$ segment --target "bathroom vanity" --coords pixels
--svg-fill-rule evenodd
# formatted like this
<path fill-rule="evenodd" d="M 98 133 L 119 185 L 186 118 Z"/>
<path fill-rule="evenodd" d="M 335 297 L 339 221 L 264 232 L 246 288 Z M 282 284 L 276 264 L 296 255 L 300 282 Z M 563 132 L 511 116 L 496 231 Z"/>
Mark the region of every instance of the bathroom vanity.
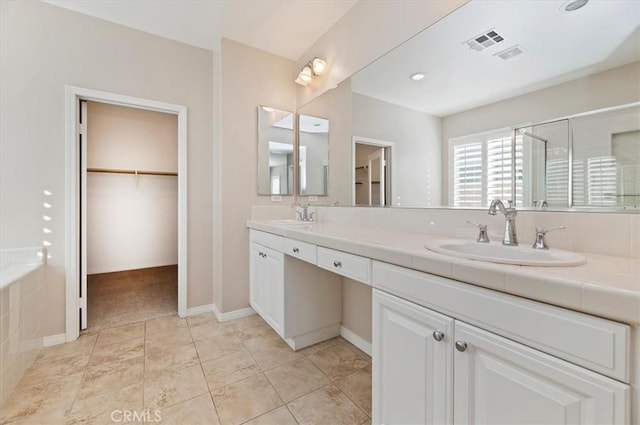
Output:
<path fill-rule="evenodd" d="M 618 424 L 635 423 L 638 417 L 638 317 L 620 317 L 625 314 L 612 308 L 610 317 L 590 309 L 587 303 L 565 308 L 570 301 L 564 295 L 572 284 L 566 269 L 536 275 L 536 268 L 494 264 L 457 258 L 435 253 L 424 248 L 425 243 L 438 239 L 432 235 L 334 223 L 294 224 L 249 222 L 251 243 L 251 305 L 295 350 L 340 334 L 341 313 L 341 275 L 371 286 L 373 294 L 373 423 L 457 423 L 562 423 L 597 423 Z M 540 295 L 515 296 L 517 283 L 540 285 Z M 588 262 L 572 269 L 581 276 L 592 266 Z M 620 291 L 620 296 L 638 297 L 638 293 Z"/>

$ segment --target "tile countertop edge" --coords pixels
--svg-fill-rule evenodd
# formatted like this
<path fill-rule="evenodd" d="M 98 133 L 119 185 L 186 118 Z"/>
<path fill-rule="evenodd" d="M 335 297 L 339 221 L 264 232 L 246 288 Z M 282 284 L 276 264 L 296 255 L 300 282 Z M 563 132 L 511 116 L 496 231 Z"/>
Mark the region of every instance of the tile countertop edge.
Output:
<path fill-rule="evenodd" d="M 639 282 L 637 290 L 617 287 L 614 275 L 605 283 L 591 280 L 588 266 L 592 256 L 586 252 L 587 263 L 581 266 L 556 268 L 518 266 L 463 259 L 433 252 L 423 247 L 428 240 L 448 238 L 444 236 L 333 223 L 315 223 L 307 225 L 287 225 L 258 221 L 247 221 L 247 227 L 337 250 L 345 251 L 380 261 L 460 281 L 470 284 L 577 311 L 631 324 L 640 324 L 640 266 L 627 275 Z M 528 290 L 525 286 L 512 284 L 519 279 L 545 284 L 539 293 Z M 606 306 L 600 306 L 592 300 L 604 291 L 607 296 Z M 461 280 L 460 273 L 464 271 L 478 271 L 476 278 Z M 628 308 L 617 309 L 617 305 L 632 306 Z M 618 257 L 610 257 L 611 262 L 619 261 Z M 598 255 L 598 263 L 603 261 L 604 256 Z M 567 276 L 572 269 L 576 276 Z"/>

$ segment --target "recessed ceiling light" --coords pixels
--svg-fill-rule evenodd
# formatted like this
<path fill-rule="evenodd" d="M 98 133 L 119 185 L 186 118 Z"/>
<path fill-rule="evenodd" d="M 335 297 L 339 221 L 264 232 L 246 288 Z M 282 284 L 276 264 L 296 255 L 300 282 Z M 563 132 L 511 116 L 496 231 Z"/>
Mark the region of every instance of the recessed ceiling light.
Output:
<path fill-rule="evenodd" d="M 410 78 L 411 80 L 416 81 L 422 80 L 425 76 L 425 74 L 423 73 L 415 73 L 410 76 Z"/>
<path fill-rule="evenodd" d="M 560 9 L 564 12 L 571 12 L 579 9 L 583 7 L 587 4 L 589 0 L 568 0 L 564 2 L 563 2 Z"/>

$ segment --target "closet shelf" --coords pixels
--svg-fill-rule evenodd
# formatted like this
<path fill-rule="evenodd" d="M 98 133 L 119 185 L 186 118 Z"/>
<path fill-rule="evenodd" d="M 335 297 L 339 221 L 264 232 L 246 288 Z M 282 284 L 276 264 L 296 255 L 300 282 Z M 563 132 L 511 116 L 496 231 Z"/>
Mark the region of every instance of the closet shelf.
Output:
<path fill-rule="evenodd" d="M 99 168 L 87 168 L 87 172 L 106 173 L 121 174 L 144 175 L 169 176 L 178 176 L 178 173 L 174 172 L 157 171 L 141 170 L 116 169 Z"/>

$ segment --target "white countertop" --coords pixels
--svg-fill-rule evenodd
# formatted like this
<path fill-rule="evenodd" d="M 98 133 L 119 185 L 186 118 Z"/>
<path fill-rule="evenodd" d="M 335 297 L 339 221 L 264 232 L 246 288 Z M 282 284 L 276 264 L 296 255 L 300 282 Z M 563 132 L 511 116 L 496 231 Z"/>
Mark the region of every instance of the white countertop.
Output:
<path fill-rule="evenodd" d="M 358 226 L 329 222 L 323 222 L 300 225 L 280 224 L 268 221 L 248 221 L 247 227 L 298 240 L 445 277 L 487 288 L 627 323 L 640 324 L 640 259 L 581 253 L 587 259 L 586 264 L 568 267 L 544 267 L 508 265 L 463 259 L 433 252 L 424 247 L 426 242 L 447 237 L 367 226 Z"/>

